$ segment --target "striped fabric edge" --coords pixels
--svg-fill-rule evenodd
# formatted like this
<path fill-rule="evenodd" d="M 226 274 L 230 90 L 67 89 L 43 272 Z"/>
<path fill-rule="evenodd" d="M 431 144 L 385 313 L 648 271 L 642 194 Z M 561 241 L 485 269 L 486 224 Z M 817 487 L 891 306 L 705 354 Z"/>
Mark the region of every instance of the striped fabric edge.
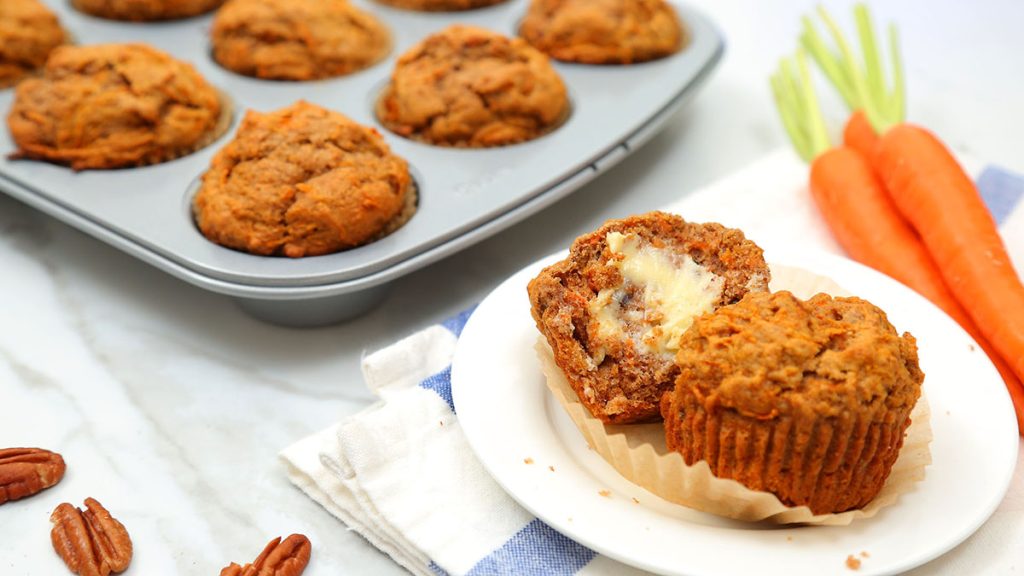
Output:
<path fill-rule="evenodd" d="M 495 576 L 511 574 L 527 576 L 569 576 L 576 573 L 597 556 L 595 552 L 563 535 L 538 519 L 533 519 L 500 547 L 478 561 L 465 576 Z M 418 386 L 436 393 L 455 412 L 451 389 L 451 365 L 441 371 L 424 379 Z M 441 324 L 458 337 L 477 306 L 472 306 Z M 449 576 L 443 568 L 432 562 L 428 568 L 439 576 Z"/>

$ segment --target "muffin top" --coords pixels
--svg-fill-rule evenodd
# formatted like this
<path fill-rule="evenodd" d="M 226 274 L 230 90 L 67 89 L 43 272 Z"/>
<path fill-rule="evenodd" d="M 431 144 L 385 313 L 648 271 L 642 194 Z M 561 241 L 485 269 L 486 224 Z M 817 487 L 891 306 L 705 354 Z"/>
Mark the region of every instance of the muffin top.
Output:
<path fill-rule="evenodd" d="M 42 67 L 51 51 L 65 42 L 66 36 L 55 14 L 37 0 L 3 0 L 0 4 L 0 88 L 11 86 L 26 75 Z"/>
<path fill-rule="evenodd" d="M 389 84 L 378 104 L 378 117 L 388 129 L 400 135 L 444 146 L 487 147 L 522 142 L 543 134 L 562 120 L 568 109 L 566 88 L 546 57 L 520 39 L 512 39 L 481 28 L 456 25 L 428 37 L 399 58 Z"/>
<path fill-rule="evenodd" d="M 108 44 L 84 46 L 64 46 L 56 48 L 47 62 L 41 77 L 27 79 L 19 84 L 8 121 L 12 136 L 19 149 L 18 156 L 66 164 L 77 170 L 137 166 L 165 161 L 191 152 L 212 140 L 223 126 L 223 107 L 217 92 L 191 66 L 147 45 L 139 44 Z"/>
<path fill-rule="evenodd" d="M 530 44 L 558 60 L 595 64 L 626 64 L 662 58 L 678 51 L 683 44 L 684 34 L 676 13 L 665 0 L 532 0 L 519 32 Z"/>
<path fill-rule="evenodd" d="M 365 244 L 391 231 L 410 216 L 414 193 L 406 161 L 392 154 L 379 133 L 332 111 L 302 101 L 268 114 L 248 111 L 234 139 L 215 155 L 194 200 L 194 212 L 199 229 L 210 240 L 227 247 L 256 254 L 296 257 L 326 254 Z"/>
<path fill-rule="evenodd" d="M 773 293 L 750 293 L 738 303 L 697 319 L 682 338 L 676 359 L 681 371 L 677 385 L 689 387 L 706 407 L 728 409 L 754 419 L 767 420 L 796 412 L 827 417 L 850 411 L 854 413 L 872 412 L 877 409 L 908 410 L 916 403 L 924 376 L 918 364 L 916 341 L 909 333 L 899 336 L 882 310 L 860 298 L 834 298 L 821 293 L 804 302 L 786 291 Z"/>
<path fill-rule="evenodd" d="M 194 16 L 208 12 L 220 5 L 225 0 L 71 0 L 72 5 L 78 10 L 98 17 L 117 20 L 136 21 L 152 21 L 184 18 Z"/>
<path fill-rule="evenodd" d="M 376 18 L 352 5 L 346 0 L 230 0 L 217 13 L 211 32 L 214 58 L 223 66 L 239 73 L 262 78 L 288 80 L 306 80 L 344 75 L 366 67 L 380 60 L 389 50 L 390 37 L 386 28 Z"/>
<path fill-rule="evenodd" d="M 555 360 L 591 414 L 607 422 L 626 423 L 658 418 L 661 395 L 673 386 L 678 372 L 674 359 L 680 338 L 697 316 L 740 300 L 748 291 L 766 291 L 770 276 L 761 249 L 739 231 L 714 223 L 691 223 L 676 215 L 656 212 L 608 222 L 597 231 L 575 239 L 567 258 L 544 269 L 528 286 L 532 316 L 554 352 Z"/>
<path fill-rule="evenodd" d="M 389 5 L 410 10 L 427 11 L 457 11 L 473 9 L 497 4 L 507 0 L 377 0 L 378 2 Z"/>

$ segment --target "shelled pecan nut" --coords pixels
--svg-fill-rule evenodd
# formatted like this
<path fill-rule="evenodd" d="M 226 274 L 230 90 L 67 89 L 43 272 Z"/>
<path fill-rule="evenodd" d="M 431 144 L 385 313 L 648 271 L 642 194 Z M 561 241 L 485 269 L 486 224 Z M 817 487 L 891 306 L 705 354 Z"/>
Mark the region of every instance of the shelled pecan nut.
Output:
<path fill-rule="evenodd" d="M 33 495 L 56 484 L 63 477 L 66 467 L 63 459 L 59 454 L 39 448 L 8 448 L 0 450 L 0 504 Z"/>
<path fill-rule="evenodd" d="M 221 570 L 220 576 L 299 576 L 305 569 L 310 559 L 311 551 L 311 544 L 306 536 L 299 534 L 293 534 L 282 541 L 281 537 L 276 538 L 269 543 L 253 563 L 243 566 L 233 563 Z"/>
<path fill-rule="evenodd" d="M 107 576 L 111 573 L 120 573 L 126 569 L 131 561 L 133 548 L 131 540 L 124 526 L 109 513 L 99 502 L 92 498 L 86 498 L 84 511 L 67 503 L 60 504 L 51 515 L 52 528 L 51 539 L 55 550 L 72 572 L 84 576 Z"/>

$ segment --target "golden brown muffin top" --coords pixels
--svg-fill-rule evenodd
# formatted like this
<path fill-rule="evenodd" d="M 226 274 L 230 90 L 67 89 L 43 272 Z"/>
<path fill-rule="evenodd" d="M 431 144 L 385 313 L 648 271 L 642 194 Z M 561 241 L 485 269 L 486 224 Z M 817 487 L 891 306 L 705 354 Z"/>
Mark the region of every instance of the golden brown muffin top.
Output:
<path fill-rule="evenodd" d="M 881 309 L 860 298 L 834 298 L 821 293 L 805 302 L 785 291 L 768 294 L 751 292 L 738 303 L 697 319 L 682 338 L 676 360 L 681 369 L 676 385 L 690 387 L 708 409 L 731 409 L 749 417 L 766 420 L 797 411 L 831 417 L 850 410 L 856 413 L 886 406 L 889 410 L 913 406 L 919 396 L 923 375 L 919 367 L 915 337 L 906 332 L 900 337 Z"/>
<path fill-rule="evenodd" d="M 222 106 L 217 92 L 191 66 L 145 44 L 106 44 L 83 46 L 63 46 L 54 50 L 40 78 L 29 78 L 18 86 L 8 122 L 20 156 L 67 164 L 76 170 L 135 166 L 165 161 L 193 151 L 207 142 L 221 120 Z"/>
<path fill-rule="evenodd" d="M 1 0 L 0 5 L 0 89 L 12 85 L 27 74 L 41 67 L 52 50 L 66 41 L 66 36 L 55 14 L 37 0 Z"/>
<path fill-rule="evenodd" d="M 473 9 L 497 4 L 507 0 L 376 0 L 380 3 L 411 10 L 426 11 L 457 11 Z"/>
<path fill-rule="evenodd" d="M 676 52 L 681 48 L 685 35 L 674 9 L 664 0 L 532 0 L 519 32 L 531 45 L 559 60 L 595 64 L 627 64 L 661 58 Z"/>
<path fill-rule="evenodd" d="M 404 211 L 411 192 L 411 179 L 406 162 L 392 153 L 380 134 L 337 113 L 303 101 L 267 114 L 248 111 L 234 139 L 214 156 L 193 203 L 198 227 L 209 239 L 224 246 L 261 255 L 310 256 L 330 253 L 367 243 L 390 230 L 389 225 Z"/>
<path fill-rule="evenodd" d="M 270 79 L 305 80 L 344 75 L 369 66 L 383 57 L 389 49 L 390 37 L 386 28 L 373 16 L 353 6 L 346 0 L 230 0 L 217 12 L 211 32 L 214 58 L 222 65 L 241 74 Z"/>
<path fill-rule="evenodd" d="M 440 145 L 479 147 L 495 146 L 525 141 L 541 135 L 562 120 L 568 109 L 566 88 L 546 57 L 520 39 L 512 39 L 482 28 L 456 25 L 430 36 L 406 52 L 398 60 L 389 85 L 378 106 L 378 116 L 387 128 L 400 135 Z"/>
<path fill-rule="evenodd" d="M 77 9 L 90 15 L 109 19 L 131 21 L 152 21 L 185 18 L 209 12 L 221 4 L 225 0 L 71 0 L 72 5 Z"/>

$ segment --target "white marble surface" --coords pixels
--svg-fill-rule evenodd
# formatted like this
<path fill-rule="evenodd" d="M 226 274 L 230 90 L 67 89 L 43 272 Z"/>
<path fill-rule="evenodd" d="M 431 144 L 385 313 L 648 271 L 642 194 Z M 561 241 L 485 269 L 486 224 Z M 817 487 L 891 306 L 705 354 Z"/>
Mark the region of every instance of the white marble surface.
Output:
<path fill-rule="evenodd" d="M 370 398 L 359 377 L 360 356 L 479 301 L 499 281 L 527 263 L 567 245 L 573 237 L 606 219 L 662 206 L 784 144 L 784 137 L 772 109 L 766 79 L 777 57 L 794 46 L 799 14 L 812 8 L 812 2 L 779 2 L 770 9 L 753 0 L 726 2 L 703 0 L 694 2 L 716 20 L 728 38 L 728 52 L 718 72 L 686 110 L 672 118 L 664 132 L 617 168 L 548 210 L 460 254 L 396 282 L 385 304 L 365 317 L 338 327 L 306 331 L 275 328 L 248 318 L 223 297 L 195 289 L 0 194 L 0 446 L 47 446 L 64 454 L 69 473 L 54 490 L 0 507 L 0 574 L 64 574 L 50 546 L 48 514 L 58 502 L 96 497 L 127 524 L 136 543 L 133 574 L 215 574 L 229 561 L 250 561 L 272 536 L 305 532 L 314 543 L 314 560 L 306 574 L 398 574 L 400 569 L 289 485 L 275 454 L 284 446 L 368 405 Z M 908 74 L 910 116 L 971 155 L 1024 173 L 1020 134 L 1024 124 L 1024 3 L 1011 0 L 967 3 L 911 0 L 877 4 L 876 16 L 900 22 Z M 920 574 L 957 573 L 956 560 L 992 549 L 1005 558 L 1008 549 L 1024 551 L 1024 526 L 1008 522 L 983 542 L 975 537 L 951 555 L 921 568 Z M 845 16 L 847 2 L 828 3 Z"/>

